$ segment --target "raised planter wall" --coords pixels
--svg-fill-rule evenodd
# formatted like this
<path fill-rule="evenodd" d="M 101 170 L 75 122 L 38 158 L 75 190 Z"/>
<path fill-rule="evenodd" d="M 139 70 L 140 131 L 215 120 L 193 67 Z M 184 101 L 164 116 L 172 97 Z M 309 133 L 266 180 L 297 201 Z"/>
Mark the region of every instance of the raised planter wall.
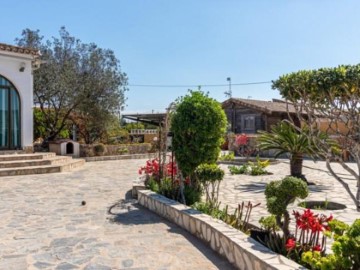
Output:
<path fill-rule="evenodd" d="M 307 269 L 280 255 L 273 252 L 256 241 L 252 239 L 247 235 L 222 222 L 191 208 L 153 192 L 148 190 L 137 190 L 138 202 L 143 206 L 174 223 L 188 231 L 205 242 L 215 251 L 226 258 L 239 269 L 244 270 L 268 270 L 279 269 L 283 270 L 300 269 Z"/>

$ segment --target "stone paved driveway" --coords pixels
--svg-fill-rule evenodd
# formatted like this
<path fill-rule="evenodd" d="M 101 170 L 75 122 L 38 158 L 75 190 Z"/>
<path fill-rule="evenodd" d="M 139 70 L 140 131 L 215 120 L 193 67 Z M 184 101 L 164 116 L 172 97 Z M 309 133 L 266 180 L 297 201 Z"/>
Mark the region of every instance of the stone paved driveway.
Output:
<path fill-rule="evenodd" d="M 0 270 L 45 269 L 84 269 L 88 270 L 117 269 L 130 269 L 134 270 L 149 269 L 233 269 L 224 259 L 218 256 L 201 242 L 183 230 L 141 207 L 129 199 L 129 192 L 138 167 L 144 164 L 144 160 L 125 160 L 88 163 L 81 169 L 68 173 L 0 178 L 1 183 L 0 194 Z M 82 206 L 81 201 L 86 201 L 86 205 Z"/>

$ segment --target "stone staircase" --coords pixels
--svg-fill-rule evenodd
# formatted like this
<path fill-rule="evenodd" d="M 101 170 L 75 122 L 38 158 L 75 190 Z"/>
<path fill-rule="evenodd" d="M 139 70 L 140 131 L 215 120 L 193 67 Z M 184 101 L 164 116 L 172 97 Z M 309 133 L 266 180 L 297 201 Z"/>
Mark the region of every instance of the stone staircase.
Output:
<path fill-rule="evenodd" d="M 8 152 L 0 154 L 0 176 L 8 176 L 23 175 L 36 174 L 55 173 L 69 171 L 73 169 L 81 166 L 85 163 L 85 159 L 73 159 L 69 156 L 58 156 L 54 153 L 41 153 L 27 154 L 17 151 L 12 153 Z"/>

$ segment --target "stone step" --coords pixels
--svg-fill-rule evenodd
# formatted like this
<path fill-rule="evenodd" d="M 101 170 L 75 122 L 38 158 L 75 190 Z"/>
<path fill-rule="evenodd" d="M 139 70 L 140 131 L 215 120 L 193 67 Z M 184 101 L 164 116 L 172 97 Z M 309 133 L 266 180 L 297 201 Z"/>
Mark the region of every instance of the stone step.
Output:
<path fill-rule="evenodd" d="M 21 154 L 25 154 L 27 153 L 23 150 L 0 150 L 0 155 L 6 155 Z"/>
<path fill-rule="evenodd" d="M 57 154 L 49 152 L 51 153 L 45 152 L 47 153 L 43 153 L 25 154 L 12 154 L 0 155 L 0 162 L 10 161 L 21 160 L 31 160 L 46 159 L 51 158 L 57 156 L 55 155 Z"/>
<path fill-rule="evenodd" d="M 47 159 L 32 159 L 22 160 L 0 161 L 0 169 L 3 168 L 11 168 L 26 167 L 34 166 L 55 165 L 60 165 L 71 161 L 72 159 L 71 157 L 65 156 L 54 156 L 56 157 L 51 157 Z"/>
<path fill-rule="evenodd" d="M 85 163 L 85 159 L 76 159 L 72 160 L 72 159 L 67 162 L 61 165 L 54 165 L 32 166 L 27 167 L 11 168 L 4 168 L 0 169 L 0 177 L 3 176 L 10 176 L 25 175 L 36 174 L 55 173 L 69 171 L 73 169 L 81 166 Z"/>

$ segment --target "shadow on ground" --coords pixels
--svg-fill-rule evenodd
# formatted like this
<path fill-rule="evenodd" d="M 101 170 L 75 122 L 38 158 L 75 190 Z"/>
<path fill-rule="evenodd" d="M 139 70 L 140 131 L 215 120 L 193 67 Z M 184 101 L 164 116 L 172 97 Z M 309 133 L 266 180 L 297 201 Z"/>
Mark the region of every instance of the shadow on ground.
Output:
<path fill-rule="evenodd" d="M 108 218 L 110 222 L 112 222 L 127 225 L 136 225 L 147 224 L 158 223 L 163 222 L 160 217 L 138 204 L 137 200 L 131 199 L 122 199 L 110 206 L 108 210 L 108 214 L 112 216 Z"/>
<path fill-rule="evenodd" d="M 124 199 L 119 200 L 109 207 L 107 212 L 109 216 L 108 218 L 109 222 L 115 223 L 120 225 L 139 225 L 160 223 L 164 223 L 168 227 L 167 230 L 170 233 L 177 234 L 181 235 L 205 256 L 209 260 L 219 269 L 230 270 L 235 269 L 225 258 L 219 255 L 203 242 L 180 227 L 159 216 L 141 205 L 134 199 L 128 197 L 131 193 L 127 192 Z"/>
<path fill-rule="evenodd" d="M 249 184 L 243 184 L 235 186 L 235 188 L 233 189 L 237 190 L 249 192 L 254 193 L 263 193 L 265 192 L 266 184 L 268 183 L 253 183 Z"/>

